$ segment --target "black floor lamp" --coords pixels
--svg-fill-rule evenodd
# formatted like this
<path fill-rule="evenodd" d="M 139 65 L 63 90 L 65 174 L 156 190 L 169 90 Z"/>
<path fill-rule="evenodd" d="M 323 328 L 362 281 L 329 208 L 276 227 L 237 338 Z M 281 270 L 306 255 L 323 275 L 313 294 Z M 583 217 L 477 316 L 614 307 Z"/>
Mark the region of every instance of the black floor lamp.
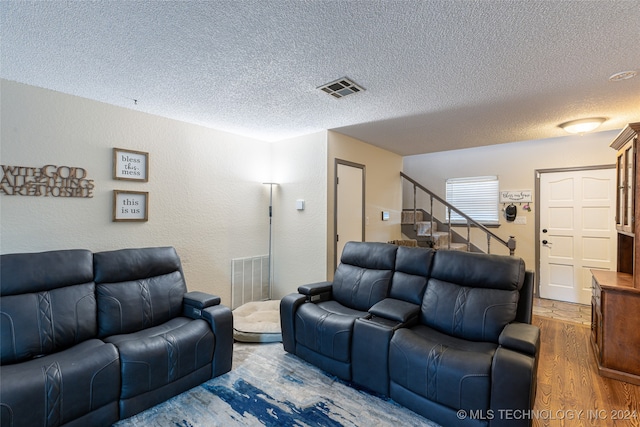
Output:
<path fill-rule="evenodd" d="M 272 288 L 271 284 L 272 272 L 272 229 L 273 207 L 273 185 L 277 186 L 279 184 L 272 182 L 266 182 L 262 184 L 269 185 L 269 208 L 268 212 L 269 218 L 269 236 L 268 259 L 268 283 L 269 299 L 272 299 Z"/>

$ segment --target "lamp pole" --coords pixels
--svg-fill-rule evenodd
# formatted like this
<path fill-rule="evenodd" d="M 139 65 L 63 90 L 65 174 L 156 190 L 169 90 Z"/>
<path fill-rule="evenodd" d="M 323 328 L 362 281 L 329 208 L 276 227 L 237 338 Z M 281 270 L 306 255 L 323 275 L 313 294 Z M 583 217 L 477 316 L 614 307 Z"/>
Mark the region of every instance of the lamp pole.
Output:
<path fill-rule="evenodd" d="M 272 290 L 271 283 L 272 269 L 271 267 L 272 263 L 272 227 L 273 207 L 272 203 L 273 197 L 273 186 L 279 184 L 272 182 L 266 182 L 262 184 L 270 185 L 269 194 L 269 208 L 268 212 L 269 218 L 269 236 L 268 259 L 268 281 L 269 299 L 273 298 L 272 297 Z"/>

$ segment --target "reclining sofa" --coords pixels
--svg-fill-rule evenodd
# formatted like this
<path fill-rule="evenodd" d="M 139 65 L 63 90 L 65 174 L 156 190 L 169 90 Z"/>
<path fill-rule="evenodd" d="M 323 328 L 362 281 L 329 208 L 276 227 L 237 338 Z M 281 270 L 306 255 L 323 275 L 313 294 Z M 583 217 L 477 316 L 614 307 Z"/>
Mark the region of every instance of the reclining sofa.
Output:
<path fill-rule="evenodd" d="M 35 253 L 9 254 L 0 256 L 0 423 L 3 427 L 108 426 L 226 372 L 231 369 L 233 343 L 231 310 L 220 304 L 220 297 L 198 292 L 188 292 L 179 258 L 174 248 L 160 247 L 92 253 L 86 250 L 65 250 Z"/>
<path fill-rule="evenodd" d="M 525 271 L 524 261 L 516 257 L 399 246 L 384 243 L 348 242 L 345 247 L 333 281 L 299 286 L 298 292 L 283 297 L 280 308 L 283 344 L 285 350 L 344 380 L 391 398 L 398 403 L 444 426 L 523 426 L 532 424 L 529 414 L 535 400 L 537 364 L 539 349 L 539 328 L 531 325 L 533 289 L 533 273 Z"/>

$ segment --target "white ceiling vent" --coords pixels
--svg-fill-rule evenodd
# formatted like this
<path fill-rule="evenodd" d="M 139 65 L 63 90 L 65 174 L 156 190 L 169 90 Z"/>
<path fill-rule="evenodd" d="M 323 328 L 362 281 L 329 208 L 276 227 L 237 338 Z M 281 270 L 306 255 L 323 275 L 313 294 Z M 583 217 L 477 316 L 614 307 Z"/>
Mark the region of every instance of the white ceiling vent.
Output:
<path fill-rule="evenodd" d="M 317 88 L 323 91 L 336 98 L 340 98 L 359 92 L 364 91 L 365 89 L 346 77 L 344 77 L 329 83 L 323 85 Z"/>

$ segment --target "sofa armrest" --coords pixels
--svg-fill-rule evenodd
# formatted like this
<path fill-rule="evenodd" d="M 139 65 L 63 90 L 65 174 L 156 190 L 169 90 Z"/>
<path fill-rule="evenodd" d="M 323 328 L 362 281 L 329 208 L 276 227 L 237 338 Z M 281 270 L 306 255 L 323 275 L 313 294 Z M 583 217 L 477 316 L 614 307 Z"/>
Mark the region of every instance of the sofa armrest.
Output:
<path fill-rule="evenodd" d="M 538 352 L 540 344 L 540 329 L 536 326 L 524 323 L 514 322 L 505 327 L 499 337 L 499 342 L 500 346 L 532 356 L 536 356 Z"/>
<path fill-rule="evenodd" d="M 405 323 L 417 317 L 421 308 L 418 305 L 405 301 L 392 298 L 386 298 L 373 305 L 369 310 L 372 315 L 394 320 L 401 323 Z"/>
<path fill-rule="evenodd" d="M 496 414 L 501 414 L 503 410 L 520 411 L 524 414 L 529 414 L 534 405 L 536 393 L 536 381 L 540 342 L 540 329 L 536 326 L 525 323 L 513 322 L 504 328 L 498 339 L 500 345 L 494 355 L 491 378 L 491 398 L 490 409 Z M 499 416 L 490 421 L 490 427 L 530 427 L 532 423 L 531 415 L 516 420 Z"/>
<path fill-rule="evenodd" d="M 295 319 L 296 312 L 300 306 L 306 302 L 306 296 L 299 293 L 292 293 L 282 298 L 280 304 L 280 311 L 281 329 L 283 346 L 284 350 L 292 354 L 296 354 Z"/>
<path fill-rule="evenodd" d="M 531 411 L 535 402 L 536 392 L 536 381 L 538 360 L 536 356 L 526 354 L 499 346 L 494 355 L 491 377 L 490 409 L 495 416 L 490 422 L 489 427 L 531 427 L 533 421 Z M 502 415 L 507 412 L 524 414 L 516 419 Z"/>
<path fill-rule="evenodd" d="M 312 302 L 325 301 L 331 299 L 332 287 L 332 282 L 324 281 L 326 282 L 320 282 L 302 285 L 298 287 L 298 293 L 305 295 L 307 300 Z"/>
<path fill-rule="evenodd" d="M 219 296 L 197 291 L 192 291 L 184 294 L 183 299 L 183 316 L 194 319 L 198 319 L 202 318 L 202 309 L 214 306 L 219 305 L 221 300 Z"/>
<path fill-rule="evenodd" d="M 233 315 L 231 310 L 227 307 L 223 305 L 215 305 L 201 309 L 202 318 L 208 322 L 215 337 L 215 345 L 212 366 L 213 364 L 212 378 L 223 374 L 231 370 L 233 350 Z"/>

